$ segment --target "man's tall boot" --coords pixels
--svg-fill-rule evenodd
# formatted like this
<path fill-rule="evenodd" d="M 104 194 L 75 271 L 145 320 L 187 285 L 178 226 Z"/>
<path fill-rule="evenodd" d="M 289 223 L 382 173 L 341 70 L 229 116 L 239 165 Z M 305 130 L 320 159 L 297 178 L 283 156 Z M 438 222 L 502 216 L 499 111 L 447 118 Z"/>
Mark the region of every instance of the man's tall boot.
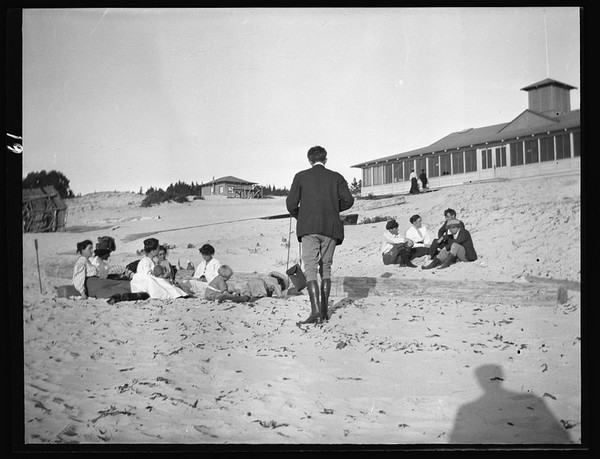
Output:
<path fill-rule="evenodd" d="M 331 287 L 331 278 L 323 278 L 321 284 L 321 317 L 322 321 L 328 321 L 328 304 Z"/>
<path fill-rule="evenodd" d="M 452 254 L 449 254 L 439 268 L 440 269 L 444 269 L 448 267 L 452 264 L 456 262 L 457 258 L 457 256 Z"/>
<path fill-rule="evenodd" d="M 442 262 L 439 258 L 435 257 L 428 265 L 424 266 L 422 266 L 422 269 L 432 269 L 442 264 Z M 449 259 L 449 256 L 448 257 Z"/>
<path fill-rule="evenodd" d="M 303 324 L 320 323 L 321 321 L 320 307 L 319 294 L 319 286 L 317 280 L 308 281 L 306 287 L 309 294 L 310 301 L 311 305 L 311 314 L 306 320 L 298 322 L 298 324 Z"/>

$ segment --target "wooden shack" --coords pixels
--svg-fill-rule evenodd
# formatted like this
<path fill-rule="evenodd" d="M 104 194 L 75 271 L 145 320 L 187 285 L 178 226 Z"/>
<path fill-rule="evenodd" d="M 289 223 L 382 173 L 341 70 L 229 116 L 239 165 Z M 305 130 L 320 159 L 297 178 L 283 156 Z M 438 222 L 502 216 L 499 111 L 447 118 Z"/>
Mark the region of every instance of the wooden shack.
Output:
<path fill-rule="evenodd" d="M 49 232 L 64 231 L 66 226 L 67 206 L 61 198 L 59 194 L 53 186 L 48 186 L 41 188 L 22 189 L 22 218 L 23 232 Z"/>
<path fill-rule="evenodd" d="M 255 182 L 251 182 L 231 176 L 225 176 L 202 185 L 202 196 L 212 196 L 210 195 L 225 196 L 231 198 L 262 198 L 263 196 L 262 187 Z"/>

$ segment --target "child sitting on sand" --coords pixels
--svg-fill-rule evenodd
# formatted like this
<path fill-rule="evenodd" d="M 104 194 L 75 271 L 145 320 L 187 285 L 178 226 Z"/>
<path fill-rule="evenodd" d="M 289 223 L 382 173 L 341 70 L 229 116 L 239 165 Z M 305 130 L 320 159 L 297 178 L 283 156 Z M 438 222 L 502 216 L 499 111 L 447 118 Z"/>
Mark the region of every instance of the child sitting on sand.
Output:
<path fill-rule="evenodd" d="M 250 300 L 250 297 L 246 295 L 240 295 L 229 291 L 229 287 L 227 281 L 232 277 L 233 273 L 232 269 L 227 265 L 221 265 L 218 270 L 218 275 L 210 282 L 205 291 L 205 298 L 209 300 L 217 300 L 219 303 L 227 300 L 237 302 L 246 302 Z"/>

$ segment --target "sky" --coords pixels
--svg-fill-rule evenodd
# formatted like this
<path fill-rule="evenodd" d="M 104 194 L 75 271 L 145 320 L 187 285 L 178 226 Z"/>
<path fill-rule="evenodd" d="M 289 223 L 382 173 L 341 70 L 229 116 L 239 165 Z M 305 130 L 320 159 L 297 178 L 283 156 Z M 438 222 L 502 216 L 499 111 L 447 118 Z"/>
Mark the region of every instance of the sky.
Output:
<path fill-rule="evenodd" d="M 496 8 L 358 8 L 64 9 L 24 9 L 23 14 L 23 120 L 23 178 L 30 172 L 57 170 L 66 176 L 75 195 L 104 191 L 146 191 L 149 187 L 164 188 L 174 182 L 203 183 L 228 175 L 260 184 L 289 188 L 296 172 L 308 168 L 307 149 L 318 144 L 328 151 L 327 167 L 341 173 L 349 183 L 361 177 L 361 170 L 352 165 L 426 146 L 452 132 L 511 121 L 528 107 L 527 93 L 520 88 L 549 77 L 577 88 L 571 92 L 571 109 L 580 109 L 580 10 L 575 7 L 500 7 Z"/>

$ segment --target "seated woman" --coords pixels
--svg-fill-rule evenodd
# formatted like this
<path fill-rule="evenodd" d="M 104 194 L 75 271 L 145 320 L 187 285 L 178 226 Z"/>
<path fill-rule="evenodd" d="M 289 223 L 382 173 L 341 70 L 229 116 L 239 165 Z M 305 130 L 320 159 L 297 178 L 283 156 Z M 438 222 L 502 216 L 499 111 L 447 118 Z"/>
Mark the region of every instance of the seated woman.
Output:
<path fill-rule="evenodd" d="M 73 285 L 80 293 L 85 300 L 89 297 L 102 298 L 110 298 L 114 295 L 118 295 L 131 293 L 130 283 L 128 281 L 116 280 L 100 277 L 98 270 L 90 261 L 93 251 L 93 244 L 91 240 L 85 240 L 77 244 L 77 253 L 81 255 L 77 260 L 74 266 L 73 277 Z"/>
<path fill-rule="evenodd" d="M 218 271 L 221 266 L 221 262 L 213 257 L 215 253 L 214 247 L 209 244 L 204 244 L 199 250 L 202 257 L 203 261 L 199 263 L 194 272 L 193 276 L 189 279 L 182 281 L 182 286 L 198 294 L 203 294 L 211 281 L 218 276 Z"/>
<path fill-rule="evenodd" d="M 167 255 L 167 248 L 163 245 L 159 245 L 157 256 L 153 260 L 156 265 L 153 273 L 156 277 L 160 277 L 169 280 L 172 284 L 175 281 L 176 269 L 169 261 L 166 257 Z"/>
<path fill-rule="evenodd" d="M 144 239 L 144 250 L 145 256 L 140 260 L 135 273 L 132 278 L 131 283 L 131 288 L 132 292 L 145 292 L 149 294 L 151 298 L 162 299 L 170 299 L 190 296 L 185 291 L 163 278 L 157 277 L 153 274 L 155 265 L 153 258 L 158 254 L 159 248 L 159 241 L 154 238 Z"/>
<path fill-rule="evenodd" d="M 94 255 L 90 259 L 90 263 L 96 267 L 98 271 L 98 277 L 105 279 L 111 279 L 129 282 L 131 278 L 130 273 L 123 267 L 116 265 L 110 265 L 108 262 L 111 252 L 109 249 L 101 248 L 97 247 L 94 251 Z"/>

